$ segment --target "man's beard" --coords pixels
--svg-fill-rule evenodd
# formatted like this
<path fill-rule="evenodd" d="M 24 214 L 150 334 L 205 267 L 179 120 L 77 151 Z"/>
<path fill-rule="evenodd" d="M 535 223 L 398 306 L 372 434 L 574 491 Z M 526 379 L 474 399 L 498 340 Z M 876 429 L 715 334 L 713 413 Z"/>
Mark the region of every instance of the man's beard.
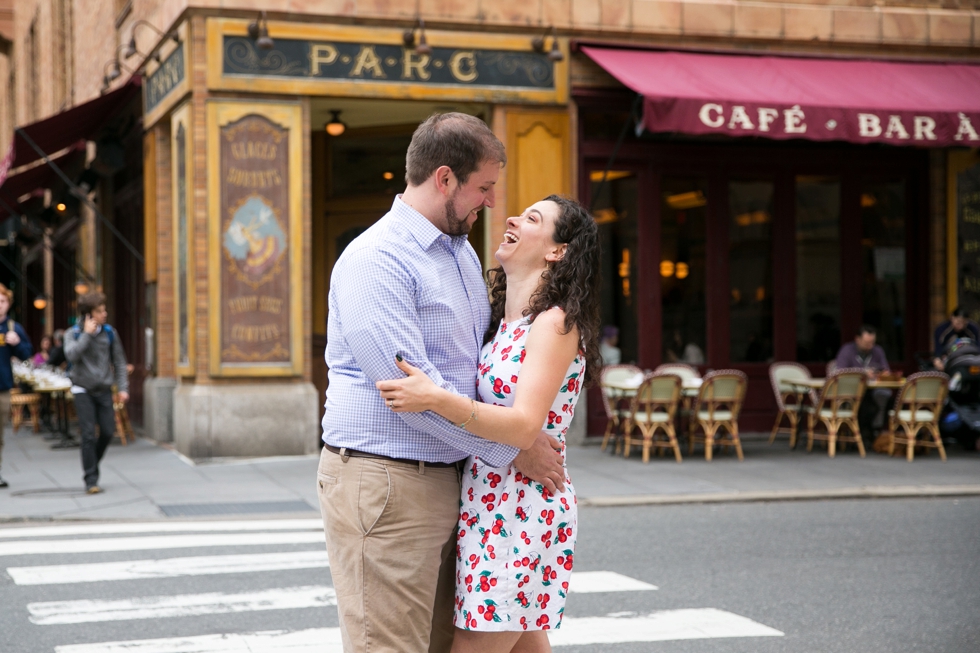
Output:
<path fill-rule="evenodd" d="M 458 236 L 467 235 L 470 233 L 472 225 L 468 223 L 468 212 L 464 218 L 460 219 L 456 210 L 455 204 L 455 200 L 458 193 L 458 188 L 447 200 L 445 205 L 446 221 L 446 233 L 451 236 Z"/>

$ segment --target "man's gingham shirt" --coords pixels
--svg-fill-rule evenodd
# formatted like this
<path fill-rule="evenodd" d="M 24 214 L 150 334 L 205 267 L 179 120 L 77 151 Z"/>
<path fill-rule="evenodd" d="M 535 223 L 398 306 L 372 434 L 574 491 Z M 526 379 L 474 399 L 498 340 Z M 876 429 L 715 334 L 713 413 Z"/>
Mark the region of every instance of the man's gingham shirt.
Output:
<path fill-rule="evenodd" d="M 476 437 L 434 413 L 394 413 L 386 406 L 374 384 L 379 380 L 402 378 L 405 374 L 395 366 L 396 353 L 424 372 L 441 387 L 475 399 L 478 360 L 490 311 L 479 260 L 465 236 L 449 237 L 398 197 L 389 213 L 353 241 L 338 259 L 331 276 L 326 356 L 329 380 L 323 422 L 323 440 L 328 444 L 391 457 L 436 462 L 454 462 L 472 454 L 495 466 L 506 466 L 517 455 L 517 449 Z"/>

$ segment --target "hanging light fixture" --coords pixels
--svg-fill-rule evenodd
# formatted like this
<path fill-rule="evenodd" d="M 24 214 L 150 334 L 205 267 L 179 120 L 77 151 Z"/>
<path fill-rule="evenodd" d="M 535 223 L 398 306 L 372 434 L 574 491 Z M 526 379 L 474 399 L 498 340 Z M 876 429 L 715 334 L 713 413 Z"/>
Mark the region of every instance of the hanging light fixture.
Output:
<path fill-rule="evenodd" d="M 403 33 L 403 41 L 406 48 L 413 49 L 419 54 L 424 55 L 428 55 L 432 53 L 432 48 L 427 42 L 425 33 L 424 20 L 419 17 L 415 26 Z M 416 44 L 415 30 L 419 31 L 418 43 Z"/>
<path fill-rule="evenodd" d="M 346 130 L 346 125 L 340 119 L 341 110 L 330 110 L 332 116 L 330 121 L 326 125 L 325 129 L 328 134 L 335 137 L 343 134 Z"/>
<path fill-rule="evenodd" d="M 546 29 L 542 35 L 534 38 L 531 43 L 533 51 L 542 54 L 545 52 L 548 33 L 550 30 L 552 37 L 552 45 L 550 50 L 547 55 L 548 59 L 553 62 L 559 62 L 563 60 L 564 56 L 559 46 L 556 26 L 552 26 Z"/>
<path fill-rule="evenodd" d="M 47 306 L 48 302 L 47 297 L 43 294 L 36 296 L 33 302 L 33 306 L 38 310 L 44 310 Z"/>
<path fill-rule="evenodd" d="M 80 280 L 75 283 L 74 289 L 77 295 L 83 295 L 88 293 L 90 289 L 90 285 L 83 280 Z"/>
<path fill-rule="evenodd" d="M 256 46 L 260 49 L 268 50 L 274 48 L 274 43 L 273 39 L 269 37 L 267 19 L 265 11 L 261 11 L 257 19 L 248 25 L 248 33 L 250 37 L 256 41 Z"/>

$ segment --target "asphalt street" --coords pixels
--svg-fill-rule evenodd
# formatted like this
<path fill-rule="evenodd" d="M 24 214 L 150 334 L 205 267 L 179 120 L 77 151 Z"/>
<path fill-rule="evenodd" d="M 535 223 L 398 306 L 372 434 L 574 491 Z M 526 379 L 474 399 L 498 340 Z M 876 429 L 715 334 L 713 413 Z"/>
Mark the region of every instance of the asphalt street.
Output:
<path fill-rule="evenodd" d="M 899 652 L 974 653 L 980 649 L 980 562 L 980 499 L 944 498 L 631 507 L 582 509 L 576 564 L 563 628 L 554 634 L 555 650 L 573 653 L 653 651 L 680 652 Z M 240 651 L 339 652 L 335 600 L 317 519 L 251 520 L 9 524 L 0 528 L 0 645 L 2 653 L 195 653 Z"/>

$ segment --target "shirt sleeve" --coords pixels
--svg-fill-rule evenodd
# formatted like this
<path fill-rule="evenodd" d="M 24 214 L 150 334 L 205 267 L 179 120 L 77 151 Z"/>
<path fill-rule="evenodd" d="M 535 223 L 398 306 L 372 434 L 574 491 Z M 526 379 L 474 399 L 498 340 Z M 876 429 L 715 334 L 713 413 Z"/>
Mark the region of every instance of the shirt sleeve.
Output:
<path fill-rule="evenodd" d="M 839 351 L 835 361 L 837 370 L 853 366 L 853 362 L 848 355 L 850 352 L 850 348 L 845 344 Z"/>
<path fill-rule="evenodd" d="M 416 286 L 413 274 L 389 252 L 371 248 L 350 252 L 344 259 L 345 273 L 339 277 L 335 288 L 336 306 L 342 325 L 343 337 L 361 371 L 371 382 L 405 376 L 395 363 L 396 353 L 422 371 L 439 386 L 456 394 L 462 394 L 445 379 L 428 358 L 416 303 Z M 519 451 L 515 448 L 480 438 L 458 427 L 435 413 L 428 411 L 423 413 L 397 413 L 410 427 L 429 434 L 460 450 L 480 457 L 493 466 L 509 465 Z"/>
<path fill-rule="evenodd" d="M 884 350 L 880 345 L 876 345 L 873 351 L 872 362 L 872 368 L 876 371 L 890 371 L 890 367 L 887 360 L 887 357 Z"/>
<path fill-rule="evenodd" d="M 111 350 L 111 356 L 115 377 L 115 383 L 118 392 L 129 392 L 129 386 L 127 364 L 125 354 L 117 331 L 114 335 Z"/>
<path fill-rule="evenodd" d="M 26 332 L 21 326 L 20 324 L 15 324 L 14 329 L 21 341 L 17 346 L 13 348 L 12 355 L 23 361 L 29 360 L 33 352 L 32 344 Z"/>

